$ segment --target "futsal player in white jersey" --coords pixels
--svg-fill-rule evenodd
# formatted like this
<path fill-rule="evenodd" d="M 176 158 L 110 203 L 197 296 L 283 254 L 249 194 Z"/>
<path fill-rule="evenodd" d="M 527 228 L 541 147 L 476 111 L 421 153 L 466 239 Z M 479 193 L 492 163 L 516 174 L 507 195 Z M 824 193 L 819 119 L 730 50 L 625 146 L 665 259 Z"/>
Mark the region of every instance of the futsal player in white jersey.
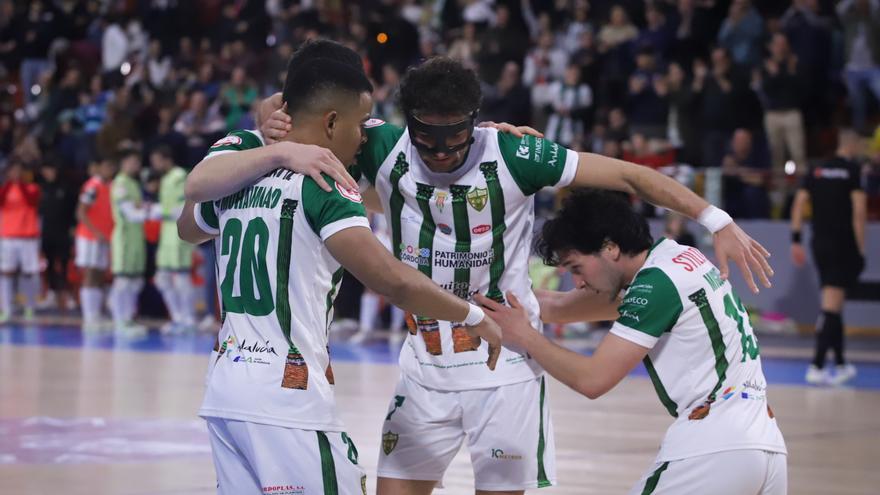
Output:
<path fill-rule="evenodd" d="M 501 302 L 508 290 L 522 298 L 534 325 L 539 325 L 538 304 L 531 292 L 527 264 L 534 217 L 532 195 L 544 186 L 578 185 L 619 189 L 701 221 L 716 235 L 716 251 L 725 268 L 729 257 L 737 261 L 753 287 L 750 263 L 764 283 L 771 270 L 765 259 L 766 251 L 723 214 L 680 184 L 645 167 L 590 153 L 577 153 L 535 136 L 519 137 L 474 125 L 481 98 L 479 81 L 474 73 L 449 58 L 436 58 L 408 71 L 400 87 L 401 107 L 407 117 L 406 130 L 375 119 L 366 125 L 367 140 L 358 157 L 365 198 L 372 196 L 391 226 L 393 254 L 463 299 L 482 292 Z M 504 349 L 496 372 L 488 375 L 477 364 L 485 360 L 486 344 L 468 339 L 455 320 L 442 321 L 420 315 L 413 318 L 411 333 L 400 354 L 401 377 L 384 421 L 378 488 L 380 494 L 430 494 L 463 442 L 468 440 L 478 493 L 521 492 L 555 484 L 555 451 L 542 368 L 529 355 Z M 227 184 L 255 178 L 256 170 L 217 164 L 193 173 L 188 181 L 192 193 L 206 200 L 229 193 Z M 263 128 L 289 133 L 289 119 L 276 112 Z M 587 296 L 581 304 L 593 304 Z"/>
<path fill-rule="evenodd" d="M 180 236 L 191 243 L 215 237 L 224 321 L 208 376 L 206 394 L 199 412 L 207 421 L 220 494 L 269 493 L 364 494 L 366 483 L 353 441 L 347 436 L 335 407 L 333 371 L 330 365 L 328 335 L 334 300 L 344 267 L 368 286 L 408 311 L 467 322 L 475 334 L 494 344 L 486 364 L 493 369 L 499 353 L 500 329 L 477 307 L 445 291 L 417 271 L 396 260 L 372 234 L 359 193 L 325 177 L 332 191 L 324 191 L 315 180 L 279 167 L 307 143 L 328 148 L 340 162 L 351 163 L 363 140 L 363 125 L 372 106 L 371 85 L 363 73 L 333 60 L 319 59 L 289 68 L 283 97 L 299 125 L 288 141 L 266 147 L 258 131 L 235 131 L 215 144 L 198 168 L 216 161 L 231 161 L 242 167 L 269 167 L 258 181 L 220 200 L 203 203 L 178 221 Z"/>
<path fill-rule="evenodd" d="M 542 318 L 552 322 L 616 314 L 616 322 L 590 358 L 557 345 L 533 329 L 527 311 L 512 292 L 508 294 L 509 308 L 482 296 L 476 297 L 503 329 L 503 344 L 528 353 L 551 375 L 582 394 L 594 399 L 614 388 L 639 362 L 643 362 L 663 406 L 675 420 L 667 431 L 655 461 L 630 494 L 697 495 L 709 492 L 715 495 L 781 495 L 787 492 L 786 446 L 769 403 L 768 385 L 762 370 L 760 350 L 744 306 L 727 281 L 721 279 L 718 269 L 697 249 L 662 238 L 653 243 L 646 220 L 631 209 L 626 200 L 609 192 L 576 192 L 566 200 L 561 211 L 544 225 L 537 249 L 548 264 L 564 266 L 574 277 L 578 291 L 599 294 L 607 303 L 603 311 L 590 310 L 571 303 L 571 294 L 540 293 Z M 623 299 L 616 311 L 620 292 Z"/>

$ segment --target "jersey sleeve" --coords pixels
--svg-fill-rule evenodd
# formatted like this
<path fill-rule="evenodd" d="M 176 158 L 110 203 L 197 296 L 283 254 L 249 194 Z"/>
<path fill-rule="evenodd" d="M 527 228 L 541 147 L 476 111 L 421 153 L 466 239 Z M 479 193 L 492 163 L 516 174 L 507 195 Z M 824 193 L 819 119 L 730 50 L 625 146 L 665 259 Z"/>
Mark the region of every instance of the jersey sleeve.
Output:
<path fill-rule="evenodd" d="M 92 205 L 95 201 L 97 197 L 98 192 L 97 185 L 90 181 L 84 184 L 79 197 L 79 201 L 84 204 L 88 206 Z"/>
<path fill-rule="evenodd" d="M 677 290 L 668 276 L 658 268 L 646 268 L 639 273 L 625 294 L 622 303 L 618 309 L 620 315 L 611 330 L 613 334 L 647 348 L 653 348 L 662 334 L 671 330 L 678 320 L 682 310 L 681 300 Z"/>
<path fill-rule="evenodd" d="M 352 175 L 361 174 L 369 181 L 371 185 L 375 185 L 376 177 L 380 168 L 403 134 L 404 129 L 387 123 L 378 119 L 372 119 L 366 122 L 364 129 L 367 140 L 362 146 L 356 160 L 356 166 L 352 171 Z"/>
<path fill-rule="evenodd" d="M 219 221 L 218 214 L 215 202 L 211 201 L 197 204 L 194 208 L 194 218 L 197 225 L 201 230 L 207 234 L 215 236 L 220 235 L 219 226 Z"/>
<path fill-rule="evenodd" d="M 258 148 L 265 145 L 262 135 L 259 131 L 251 130 L 234 130 L 214 143 L 210 148 L 205 158 L 208 158 L 231 152 Z"/>
<path fill-rule="evenodd" d="M 859 165 L 850 165 L 850 170 L 848 184 L 848 188 L 850 192 L 859 190 L 863 189 L 861 181 L 861 171 Z"/>
<path fill-rule="evenodd" d="M 369 228 L 369 224 L 359 191 L 347 189 L 337 183 L 325 174 L 325 179 L 333 188 L 332 192 L 327 192 L 322 189 L 309 177 L 304 178 L 302 187 L 303 209 L 308 222 L 315 234 L 325 241 L 333 235 L 348 228 L 359 226 Z"/>
<path fill-rule="evenodd" d="M 574 179 L 578 164 L 578 153 L 554 142 L 528 135 L 518 138 L 509 133 L 497 132 L 498 142 L 501 154 L 514 180 L 526 196 L 534 194 L 544 187 L 563 187 L 569 185 Z"/>

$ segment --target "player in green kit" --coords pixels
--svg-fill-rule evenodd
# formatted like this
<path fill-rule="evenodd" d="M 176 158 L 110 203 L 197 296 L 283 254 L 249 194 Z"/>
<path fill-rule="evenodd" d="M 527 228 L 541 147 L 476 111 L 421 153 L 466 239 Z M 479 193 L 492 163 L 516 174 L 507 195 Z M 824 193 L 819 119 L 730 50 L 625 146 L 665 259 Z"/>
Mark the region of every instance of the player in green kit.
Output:
<path fill-rule="evenodd" d="M 149 208 L 144 203 L 140 184 L 138 178 L 141 168 L 141 160 L 139 152 L 133 149 L 126 149 L 120 153 L 119 162 L 121 168 L 111 184 L 111 205 L 114 224 L 111 240 L 111 267 L 113 278 L 108 300 L 116 332 L 128 336 L 138 336 L 146 332 L 144 327 L 134 324 L 133 319 L 136 313 L 138 296 L 143 286 L 143 280 L 146 263 L 146 242 L 143 227 Z"/>
<path fill-rule="evenodd" d="M 161 294 L 172 320 L 162 328 L 163 333 L 172 333 L 192 331 L 195 327 L 194 289 L 190 272 L 192 265 L 193 245 L 178 238 L 176 222 L 184 207 L 184 188 L 186 177 L 186 171 L 174 163 L 172 151 L 167 145 L 163 145 L 150 152 L 151 167 L 161 176 L 159 191 L 159 202 L 153 216 L 161 219 L 161 227 L 156 259 L 157 272 L 154 281 Z"/>
<path fill-rule="evenodd" d="M 534 214 L 532 196 L 543 187 L 593 186 L 639 194 L 643 199 L 697 218 L 716 236 L 716 250 L 725 269 L 728 259 L 735 259 L 753 286 L 750 263 L 766 286 L 771 271 L 764 257 L 768 254 L 726 215 L 680 184 L 644 167 L 594 154 L 576 152 L 532 135 L 521 137 L 474 125 L 481 101 L 480 83 L 475 74 L 449 58 L 434 58 L 408 71 L 401 84 L 400 102 L 408 123 L 405 129 L 375 119 L 365 124 L 367 140 L 358 157 L 364 198 L 373 197 L 391 227 L 393 255 L 465 300 L 480 292 L 502 302 L 507 291 L 513 291 L 524 303 L 535 326 L 539 323 L 538 301 L 531 291 L 527 265 Z M 478 493 L 514 492 L 555 484 L 555 457 L 552 427 L 541 366 L 526 354 L 503 348 L 498 369 L 490 374 L 477 365 L 486 358 L 486 344 L 468 339 L 459 322 L 437 320 L 417 315 L 412 322 L 411 333 L 400 354 L 401 377 L 394 395 L 406 398 L 392 401 L 383 429 L 383 451 L 379 458 L 379 494 L 430 494 L 465 439 L 471 454 Z M 195 198 L 210 199 L 229 194 L 231 185 L 254 179 L 260 170 L 215 162 L 191 174 L 187 184 Z M 499 448 L 516 461 L 500 462 L 493 455 Z M 589 297 L 583 297 L 583 305 L 593 305 Z"/>

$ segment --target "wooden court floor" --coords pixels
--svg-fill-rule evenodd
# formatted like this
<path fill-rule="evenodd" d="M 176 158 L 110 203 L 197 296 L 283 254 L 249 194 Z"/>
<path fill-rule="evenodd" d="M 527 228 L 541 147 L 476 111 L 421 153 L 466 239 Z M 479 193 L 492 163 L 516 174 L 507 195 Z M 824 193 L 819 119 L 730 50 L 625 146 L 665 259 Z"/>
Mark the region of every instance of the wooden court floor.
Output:
<path fill-rule="evenodd" d="M 207 355 L 87 348 L 0 344 L 0 494 L 130 495 L 151 494 L 213 494 L 215 479 L 203 423 L 194 416 L 201 399 Z M 670 422 L 646 378 L 630 377 L 604 398 L 591 402 L 550 379 L 549 394 L 556 433 L 558 486 L 530 493 L 553 494 L 624 494 L 650 464 L 664 431 Z M 820 389 L 801 386 L 773 386 L 768 391 L 789 448 L 790 494 L 835 495 L 880 494 L 880 392 L 855 389 Z M 373 494 L 382 423 L 398 373 L 395 365 L 335 362 L 336 394 L 349 432 L 359 447 L 361 462 L 369 474 L 368 489 Z M 445 477 L 445 488 L 437 493 L 472 494 L 473 481 L 467 454 L 463 448 Z"/>

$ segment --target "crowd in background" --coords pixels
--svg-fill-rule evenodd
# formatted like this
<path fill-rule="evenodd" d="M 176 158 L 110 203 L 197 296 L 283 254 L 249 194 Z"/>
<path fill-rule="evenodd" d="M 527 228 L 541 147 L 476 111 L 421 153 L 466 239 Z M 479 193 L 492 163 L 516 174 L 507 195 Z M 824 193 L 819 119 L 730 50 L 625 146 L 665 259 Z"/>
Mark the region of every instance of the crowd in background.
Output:
<path fill-rule="evenodd" d="M 357 49 L 375 86 L 375 116 L 399 124 L 404 122 L 395 104 L 396 87 L 405 68 L 433 55 L 450 55 L 478 72 L 485 88 L 479 119 L 531 125 L 546 132 L 547 137 L 573 149 L 606 154 L 674 173 L 695 187 L 704 187 L 688 169 L 720 171 L 721 205 L 737 218 L 784 218 L 795 183 L 809 160 L 833 154 L 838 128 L 851 126 L 869 138 L 874 132 L 880 99 L 880 0 L 806 0 L 753 2 L 749 0 L 367 0 L 363 1 L 273 0 L 0 0 L 0 167 L 22 164 L 22 177 L 65 192 L 65 201 L 46 200 L 43 236 L 67 236 L 75 221 L 68 203 L 99 158 L 112 156 L 121 146 L 138 146 L 145 160 L 160 145 L 172 149 L 174 162 L 188 169 L 198 162 L 212 143 L 231 129 L 255 127 L 254 112 L 261 98 L 281 89 L 289 55 L 307 38 L 328 37 Z M 880 216 L 880 133 L 866 149 L 862 180 L 869 194 L 873 219 Z"/>

